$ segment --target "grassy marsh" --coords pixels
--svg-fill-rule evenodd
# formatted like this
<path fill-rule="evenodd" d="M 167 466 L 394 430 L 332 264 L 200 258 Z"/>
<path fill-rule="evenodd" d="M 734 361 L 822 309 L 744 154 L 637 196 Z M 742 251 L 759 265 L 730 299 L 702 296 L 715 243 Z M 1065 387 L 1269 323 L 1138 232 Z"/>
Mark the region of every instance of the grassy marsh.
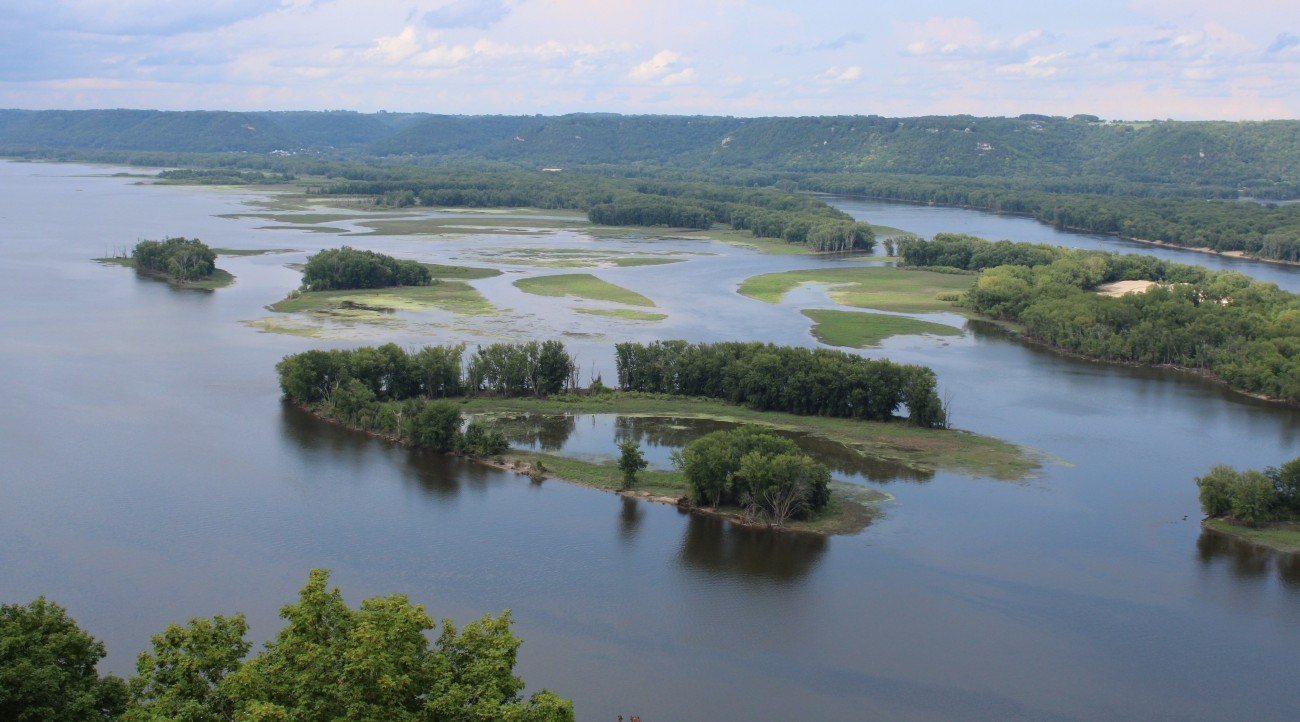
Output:
<path fill-rule="evenodd" d="M 349 320 L 374 319 L 395 311 L 424 311 L 439 309 L 460 315 L 480 316 L 493 314 L 497 311 L 476 289 L 461 280 L 442 280 L 432 285 L 350 290 L 305 292 L 298 293 L 269 306 L 270 310 L 283 313 L 304 313 L 323 318 L 345 318 Z"/>
<path fill-rule="evenodd" d="M 944 470 L 971 476 L 982 476 L 1005 480 L 1023 480 L 1042 466 L 1041 456 L 1022 447 L 994 438 L 962 431 L 919 428 L 900 423 L 886 423 L 758 411 L 720 401 L 663 395 L 619 392 L 605 395 L 543 399 L 499 399 L 471 398 L 462 406 L 466 413 L 514 412 L 553 413 L 579 412 L 614 413 L 626 416 L 673 416 L 755 424 L 817 436 L 837 442 L 863 455 L 897 462 L 918 470 Z"/>
<path fill-rule="evenodd" d="M 524 292 L 542 296 L 562 297 L 566 296 L 599 301 L 605 301 L 637 306 L 654 307 L 654 301 L 640 294 L 600 279 L 590 274 L 561 274 L 519 279 L 513 284 Z"/>
<path fill-rule="evenodd" d="M 760 275 L 744 280 L 737 291 L 741 294 L 767 303 L 780 303 L 789 291 L 804 283 L 829 285 L 828 292 L 832 300 L 842 305 L 905 313 L 948 312 L 957 313 L 951 301 L 941 300 L 940 296 L 960 294 L 970 287 L 973 277 L 889 267 L 841 267 L 793 271 Z"/>
<path fill-rule="evenodd" d="M 815 323 L 811 331 L 817 339 L 829 345 L 852 348 L 865 348 L 879 345 L 881 341 L 892 336 L 915 335 L 961 336 L 961 330 L 945 325 L 903 316 L 848 311 L 808 309 L 801 312 Z"/>
<path fill-rule="evenodd" d="M 667 314 L 656 313 L 630 309 L 612 309 L 578 308 L 575 312 L 592 315 L 611 317 L 629 320 L 646 321 L 659 321 L 667 318 Z"/>

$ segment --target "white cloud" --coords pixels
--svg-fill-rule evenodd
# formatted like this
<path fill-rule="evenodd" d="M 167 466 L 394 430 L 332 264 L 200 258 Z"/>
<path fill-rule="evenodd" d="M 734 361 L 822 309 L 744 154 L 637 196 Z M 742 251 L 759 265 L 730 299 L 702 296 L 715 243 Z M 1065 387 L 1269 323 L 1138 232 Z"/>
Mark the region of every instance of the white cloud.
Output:
<path fill-rule="evenodd" d="M 633 67 L 627 76 L 631 79 L 644 82 L 652 82 L 673 83 L 692 79 L 696 73 L 693 68 L 683 66 L 682 58 L 676 52 L 669 50 L 662 50 L 651 58 Z"/>
<path fill-rule="evenodd" d="M 1058 61 L 1065 57 L 1065 53 L 1053 53 L 1053 54 L 1034 56 L 1022 63 L 1001 65 L 996 69 L 998 73 L 1027 76 L 1033 78 L 1048 78 L 1056 75 L 1059 69 L 1056 65 Z"/>

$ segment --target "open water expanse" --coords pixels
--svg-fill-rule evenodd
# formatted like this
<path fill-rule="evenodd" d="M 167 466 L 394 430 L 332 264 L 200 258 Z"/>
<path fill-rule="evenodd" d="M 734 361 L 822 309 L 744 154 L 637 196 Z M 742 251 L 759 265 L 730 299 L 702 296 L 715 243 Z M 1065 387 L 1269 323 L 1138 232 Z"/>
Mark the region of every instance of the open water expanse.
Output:
<path fill-rule="evenodd" d="M 1040 475 L 1021 483 L 839 463 L 836 476 L 889 491 L 884 517 L 856 536 L 824 539 L 751 531 L 555 481 L 541 483 L 447 457 L 412 451 L 318 422 L 281 403 L 273 365 L 288 352 L 392 340 L 404 345 L 562 337 L 584 369 L 612 379 L 614 342 L 663 338 L 814 344 L 801 308 L 834 306 L 821 291 L 802 290 L 776 306 L 738 296 L 735 285 L 753 274 L 844 262 L 763 255 L 742 248 L 694 241 L 591 237 L 569 231 L 459 237 L 351 236 L 265 228 L 267 219 L 217 217 L 251 210 L 252 194 L 213 189 L 140 185 L 101 167 L 0 162 L 0 601 L 22 603 L 42 594 L 60 603 L 111 651 L 100 670 L 127 675 L 152 634 L 189 617 L 245 611 L 257 643 L 276 633 L 278 606 L 291 601 L 312 567 L 329 567 L 349 601 L 399 591 L 458 623 L 509 607 L 523 641 L 517 670 L 530 684 L 573 698 L 580 720 L 645 719 L 1007 720 L 1294 719 L 1300 707 L 1300 559 L 1245 547 L 1201 532 L 1193 478 L 1218 462 L 1258 469 L 1300 456 L 1300 413 L 1239 396 L 1190 375 L 1111 366 L 1064 358 L 951 314 L 936 320 L 967 329 L 962 337 L 894 339 L 867 354 L 934 367 L 956 426 L 1037 449 L 1046 460 Z M 400 313 L 382 327 L 320 326 L 315 337 L 265 333 L 250 325 L 300 280 L 286 265 L 341 242 L 432 262 L 483 263 L 505 248 L 676 254 L 684 263 L 590 271 L 653 298 L 666 321 L 636 322 L 575 313 L 578 301 L 524 295 L 511 281 L 556 269 L 518 266 L 504 277 L 474 282 L 502 312 L 489 318 Z M 182 291 L 88 259 L 168 234 L 198 237 L 213 247 L 295 249 L 295 253 L 218 259 L 239 281 L 215 293 Z M 840 199 L 836 204 L 871 222 L 929 234 L 940 231 L 1136 252 L 1157 251 L 1103 237 L 1062 233 L 1028 220 L 967 211 Z M 641 433 L 671 447 L 675 435 L 600 416 L 579 418 L 545 438 L 580 454 L 613 453 L 615 434 Z M 1160 249 L 1163 258 L 1235 269 L 1300 291 L 1300 270 Z"/>

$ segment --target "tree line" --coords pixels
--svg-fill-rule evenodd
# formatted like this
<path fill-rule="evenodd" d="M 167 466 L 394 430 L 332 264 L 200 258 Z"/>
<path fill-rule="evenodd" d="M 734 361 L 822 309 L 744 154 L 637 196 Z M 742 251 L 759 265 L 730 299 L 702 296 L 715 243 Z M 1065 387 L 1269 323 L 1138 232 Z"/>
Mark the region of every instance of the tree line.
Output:
<path fill-rule="evenodd" d="M 1269 467 L 1263 470 L 1237 470 L 1227 465 L 1216 465 L 1206 474 L 1196 478 L 1201 506 L 1207 517 L 1220 518 L 1252 526 L 1268 522 L 1300 519 L 1300 457 L 1277 467 Z"/>
<path fill-rule="evenodd" d="M 379 173 L 371 169 L 341 169 L 346 178 L 319 189 L 323 195 L 371 195 L 378 203 L 394 207 L 422 206 L 445 207 L 532 207 L 584 211 L 592 223 L 619 226 L 655 226 L 708 229 L 722 223 L 757 237 L 780 239 L 822 252 L 870 251 L 876 241 L 871 226 L 857 221 L 820 200 L 773 187 L 750 188 L 692 177 L 621 178 L 615 170 L 544 173 L 516 169 L 468 170 L 402 168 Z"/>
<path fill-rule="evenodd" d="M 982 314 L 1020 323 L 1028 336 L 1064 350 L 1093 358 L 1129 363 L 1176 366 L 1205 372 L 1241 391 L 1288 402 L 1300 401 L 1300 297 L 1236 272 L 1216 272 L 1201 267 L 1171 263 L 1148 256 L 1075 250 L 1032 244 L 993 243 L 969 236 L 942 234 L 930 241 L 912 237 L 899 242 L 900 257 L 905 265 L 944 267 L 980 272 L 959 303 Z M 1147 291 L 1112 298 L 1095 292 L 1099 285 L 1124 279 L 1155 282 Z"/>
<path fill-rule="evenodd" d="M 1238 201 L 1238 187 L 1204 188 L 1195 186 L 1139 185 L 1107 179 L 1088 185 L 1080 181 L 1061 181 L 1062 192 L 1045 190 L 1042 184 L 1019 180 L 979 180 L 884 176 L 836 176 L 800 179 L 803 188 L 886 199 L 974 208 L 1000 213 L 1026 215 L 1056 227 L 1166 243 L 1182 247 L 1207 248 L 1221 252 L 1238 251 L 1254 257 L 1273 260 L 1300 261 L 1300 204 L 1279 204 Z M 1273 194 L 1286 198 L 1300 193 L 1300 183 L 1285 190 L 1256 189 L 1257 197 Z M 1068 190 L 1088 186 L 1093 192 Z"/>
<path fill-rule="evenodd" d="M 22 722 L 85 722 L 93 720 L 131 722 L 227 722 L 339 722 L 360 720 L 565 722 L 574 718 L 572 702 L 545 690 L 523 698 L 524 681 L 514 674 L 520 640 L 512 634 L 510 613 L 484 616 L 458 630 L 449 619 L 442 620 L 440 634 L 432 644 L 427 634 L 438 627 L 423 607 L 400 594 L 363 600 L 358 608 L 348 607 L 338 589 L 328 587 L 329 572 L 315 569 L 295 602 L 280 609 L 286 625 L 251 658 L 244 614 L 191 619 L 184 625 L 172 624 L 151 639 L 151 647 L 139 655 L 135 674 L 128 680 L 96 674 L 95 666 L 106 654 L 105 646 L 79 627 L 58 604 L 39 598 L 28 604 L 0 604 L 0 719 Z"/>
<path fill-rule="evenodd" d="M 929 427 L 945 427 L 948 418 L 937 393 L 934 371 L 924 366 L 897 364 L 887 360 L 873 360 L 840 351 L 780 346 L 755 342 L 690 343 L 679 339 L 642 344 L 630 342 L 615 344 L 618 385 L 625 390 L 716 398 L 758 409 L 798 414 L 889 421 L 905 405 L 910 424 Z"/>
<path fill-rule="evenodd" d="M 308 291 L 320 291 L 430 285 L 433 281 L 430 270 L 414 260 L 400 260 L 382 253 L 343 246 L 337 249 L 325 249 L 309 257 L 303 270 L 302 289 Z"/>
<path fill-rule="evenodd" d="M 149 240 L 140 241 L 133 249 L 131 256 L 137 268 L 169 276 L 179 281 L 191 281 L 211 276 L 215 269 L 216 253 L 198 239 L 189 239 L 182 237 L 173 237 L 161 241 Z"/>
<path fill-rule="evenodd" d="M 392 343 L 349 350 L 312 350 L 284 357 L 276 366 L 283 396 L 324 416 L 363 430 L 388 435 L 420 447 L 441 451 L 455 450 L 477 456 L 496 456 L 509 447 L 505 435 L 472 422 L 463 430 L 459 406 L 446 399 L 475 394 L 507 396 L 548 396 L 564 392 L 576 386 L 576 363 L 560 341 L 513 343 L 494 344 L 477 348 L 465 363 L 465 345 L 428 346 L 411 353 Z"/>

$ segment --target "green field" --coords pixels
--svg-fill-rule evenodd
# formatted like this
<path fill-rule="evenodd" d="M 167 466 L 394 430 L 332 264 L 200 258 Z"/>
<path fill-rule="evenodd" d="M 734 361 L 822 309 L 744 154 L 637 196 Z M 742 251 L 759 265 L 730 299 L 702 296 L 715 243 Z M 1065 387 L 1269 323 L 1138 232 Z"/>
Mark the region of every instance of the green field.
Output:
<path fill-rule="evenodd" d="M 963 293 L 972 285 L 973 276 L 887 267 L 841 267 L 766 274 L 749 278 L 740 285 L 738 292 L 746 296 L 770 303 L 780 303 L 786 294 L 803 283 L 829 285 L 828 292 L 832 300 L 842 305 L 903 313 L 958 312 L 951 301 L 941 300 L 940 296 Z"/>
<path fill-rule="evenodd" d="M 893 336 L 926 334 L 944 336 L 960 336 L 963 331 L 946 325 L 900 316 L 837 310 L 804 310 L 802 314 L 814 321 L 812 332 L 815 337 L 829 345 L 852 348 L 865 348 L 878 345 L 883 340 Z"/>
<path fill-rule="evenodd" d="M 590 274 L 561 274 L 528 278 L 515 281 L 514 285 L 524 292 L 545 296 L 560 297 L 573 297 L 590 300 L 605 301 L 637 306 L 654 307 L 654 301 L 635 292 L 607 282 Z"/>
<path fill-rule="evenodd" d="M 998 439 L 962 431 L 913 427 L 900 422 L 886 423 L 758 411 L 720 401 L 676 396 L 619 392 L 597 396 L 558 397 L 549 399 L 503 399 L 469 398 L 462 407 L 468 414 L 502 412 L 561 413 L 570 412 L 613 413 L 627 416 L 686 417 L 755 424 L 817 436 L 838 442 L 866 456 L 897 462 L 919 470 L 945 470 L 970 476 L 989 477 L 1004 480 L 1022 480 L 1041 467 L 1040 456 L 1026 449 Z"/>

